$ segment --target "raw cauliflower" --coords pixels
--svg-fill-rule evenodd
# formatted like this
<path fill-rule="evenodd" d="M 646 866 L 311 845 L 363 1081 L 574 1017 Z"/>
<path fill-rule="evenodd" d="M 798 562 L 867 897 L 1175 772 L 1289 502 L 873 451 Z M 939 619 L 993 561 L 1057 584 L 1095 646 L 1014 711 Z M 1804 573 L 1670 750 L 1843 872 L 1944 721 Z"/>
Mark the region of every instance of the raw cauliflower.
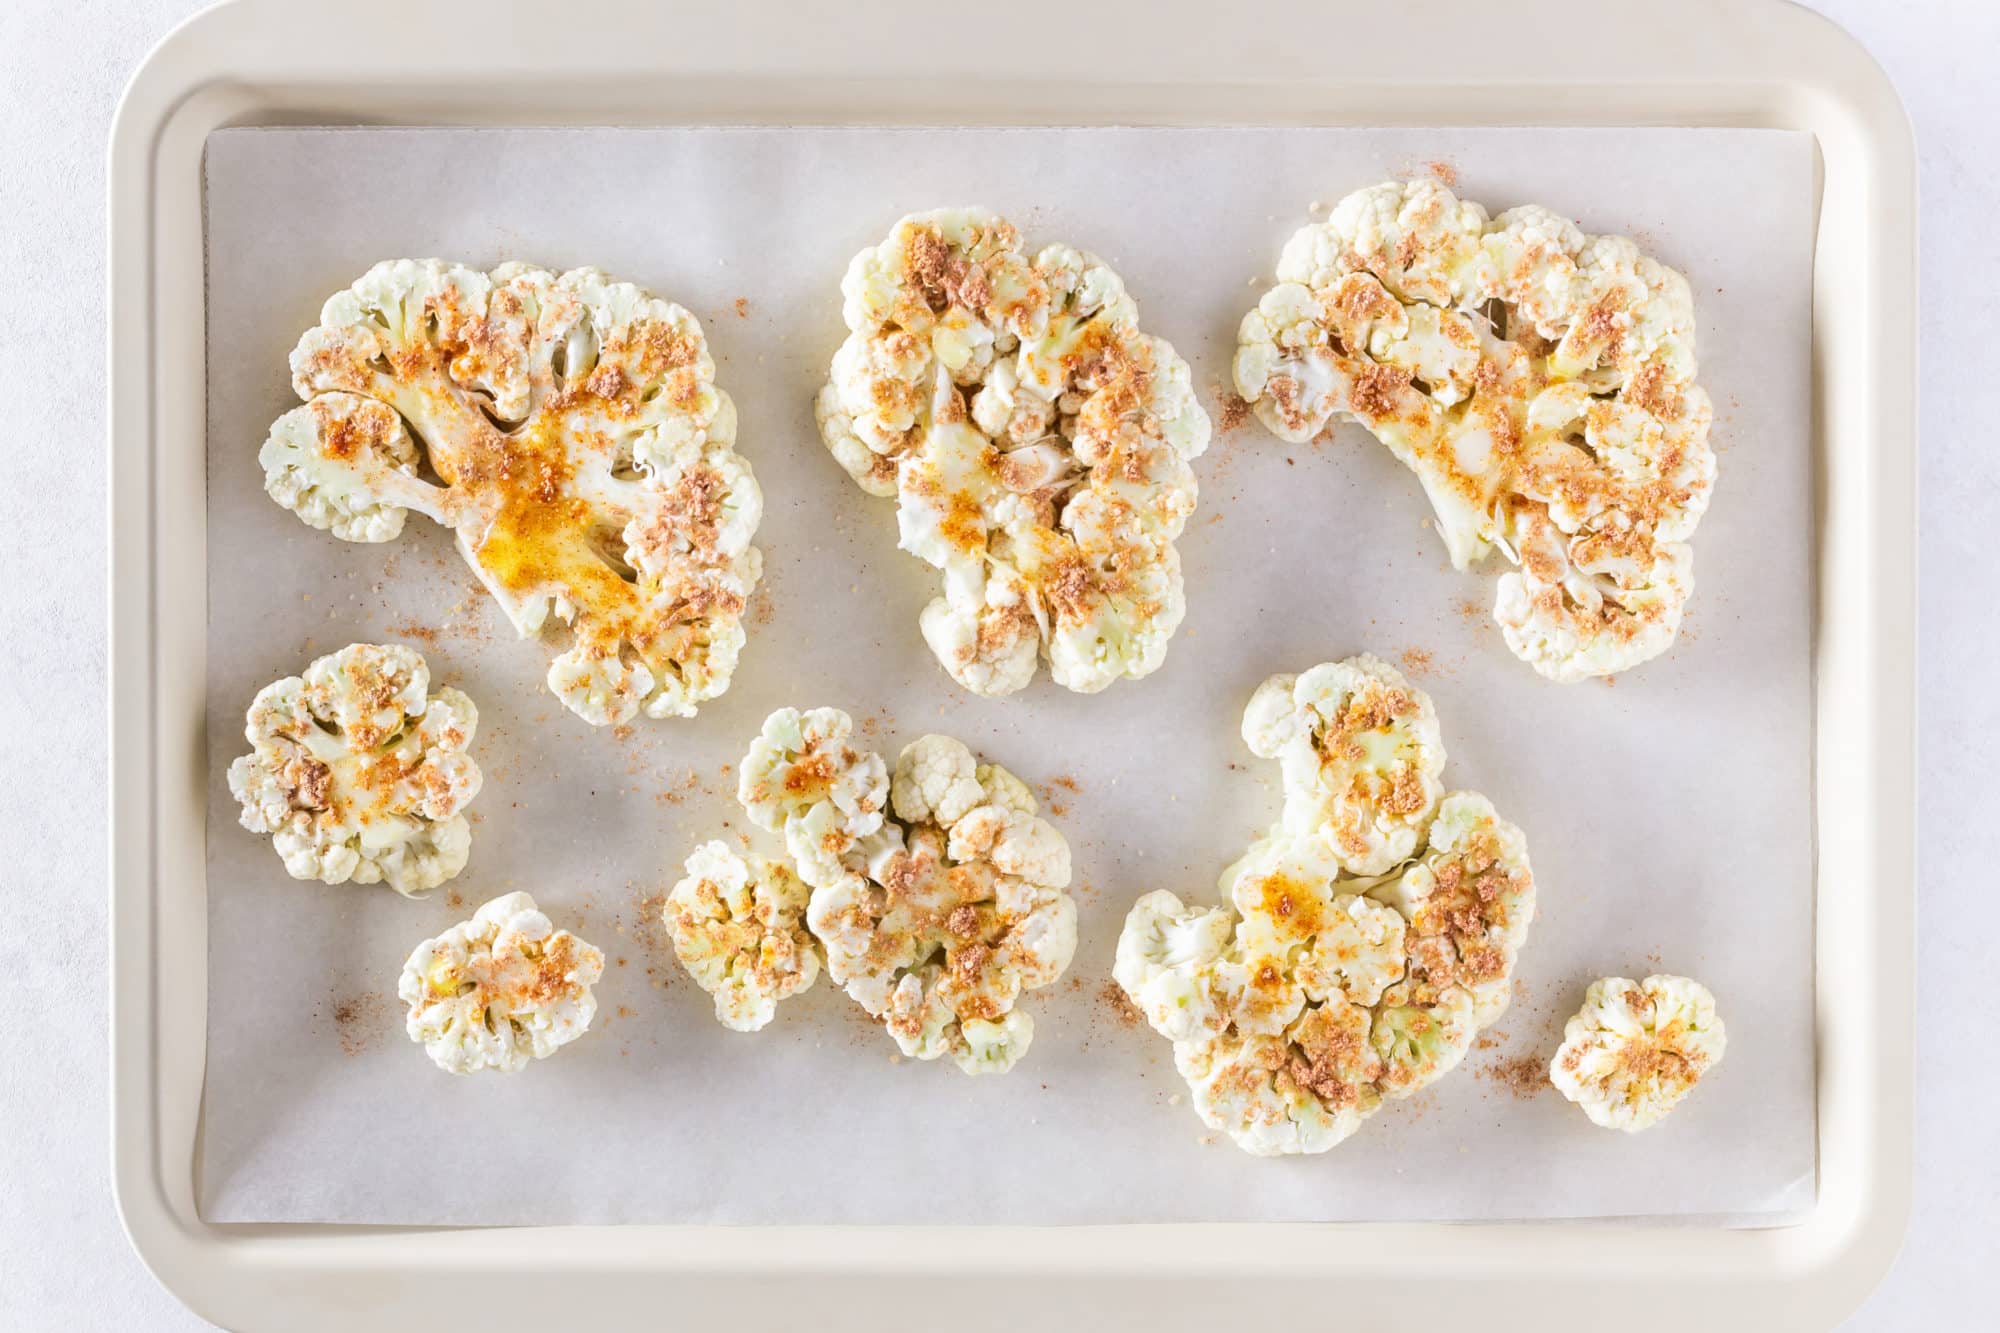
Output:
<path fill-rule="evenodd" d="M 779 1001 L 809 989 L 820 972 L 818 946 L 802 923 L 809 893 L 804 883 L 784 865 L 761 857 L 742 858 L 719 840 L 700 846 L 685 862 L 686 876 L 668 893 L 663 912 L 677 958 L 703 989 L 713 996 L 717 1020 L 734 1031 L 755 1031 L 771 1022 Z"/>
<path fill-rule="evenodd" d="M 1602 1127 L 1637 1133 L 1663 1120 L 1725 1054 L 1726 1032 L 1709 990 L 1689 978 L 1654 974 L 1637 983 L 1621 977 L 1605 977 L 1590 984 L 1581 1010 L 1566 1023 L 1565 1038 L 1550 1067 L 1553 1085 Z"/>
<path fill-rule="evenodd" d="M 903 1053 L 925 1061 L 948 1055 L 967 1073 L 1000 1073 L 1012 1067 L 1033 1040 L 1033 1019 L 1016 1005 L 1022 992 L 1053 984 L 1067 968 L 1076 947 L 1076 907 L 1065 890 L 1071 878 L 1069 846 L 1038 813 L 1034 799 L 1020 780 L 998 766 L 981 765 L 965 745 L 948 737 L 928 734 L 904 748 L 887 783 L 881 757 L 849 747 L 851 721 L 836 709 L 774 713 L 744 762 L 739 800 L 762 827 L 782 830 L 811 892 L 804 919 L 823 952 L 827 974 L 884 1025 Z M 891 817 L 886 819 L 879 793 L 887 790 Z"/>
<path fill-rule="evenodd" d="M 1448 1073 L 1506 1007 L 1514 964 L 1534 913 L 1534 886 L 1523 836 L 1478 793 L 1437 791 L 1445 756 L 1431 701 L 1373 657 L 1359 657 L 1268 680 L 1245 709 L 1244 734 L 1254 753 L 1281 761 L 1286 817 L 1221 875 L 1222 906 L 1190 906 L 1169 890 L 1151 891 L 1133 904 L 1118 942 L 1113 976 L 1151 1026 L 1170 1041 L 1200 1118 L 1254 1155 L 1321 1152 L 1344 1140 L 1387 1099 L 1407 1096 Z"/>
<path fill-rule="evenodd" d="M 437 1066 L 456 1075 L 492 1069 L 514 1073 L 584 1034 L 597 1011 L 592 987 L 603 974 L 603 954 L 567 931 L 557 931 L 529 894 L 515 891 L 484 904 L 472 918 L 419 945 L 403 967 L 398 994 L 409 1007 L 406 1026 L 412 1040 L 423 1044 Z"/>
<path fill-rule="evenodd" d="M 1186 608 L 1176 540 L 1195 506 L 1197 487 L 1189 463 L 1207 447 L 1211 424 L 1195 398 L 1187 365 L 1166 342 L 1140 332 L 1135 305 L 1115 273 L 1094 256 L 1057 244 L 1029 259 L 1012 224 L 981 208 L 912 214 L 898 222 L 883 242 L 856 255 L 842 283 L 847 336 L 815 405 L 823 439 L 838 462 L 869 494 L 897 498 L 900 545 L 941 571 L 942 592 L 919 616 L 923 637 L 954 680 L 977 695 L 1004 696 L 1027 685 L 1043 653 L 1058 684 L 1086 694 L 1157 669 Z"/>
<path fill-rule="evenodd" d="M 479 722 L 476 709 L 467 696 L 447 686 L 432 690 L 424 658 L 409 647 L 354 644 L 312 662 L 303 675 L 284 678 L 262 689 L 248 709 L 245 733 L 254 750 L 232 762 L 226 776 L 231 792 L 242 805 L 241 824 L 250 831 L 269 834 L 291 876 L 330 884 L 386 882 L 403 895 L 418 895 L 456 876 L 466 866 L 472 833 L 463 812 L 480 790 L 482 774 L 468 752 Z"/>
<path fill-rule="evenodd" d="M 824 708 L 805 711 L 785 707 L 769 716 L 740 766 L 738 801 L 760 828 L 782 834 L 804 880 L 814 887 L 839 874 L 842 860 L 882 830 L 890 792 L 886 765 L 878 754 L 854 748 L 852 718 L 838 709 Z"/>
<path fill-rule="evenodd" d="M 1538 206 L 1519 207 L 1494 217 L 1430 180 L 1357 190 L 1285 244 L 1272 287 L 1240 324 L 1235 387 L 1269 429 L 1291 443 L 1311 439 L 1337 420 L 1358 421 L 1419 476 L 1454 565 L 1466 569 L 1497 548 L 1517 567 L 1500 578 L 1494 613 L 1511 651 L 1559 682 L 1612 674 L 1657 656 L 1674 641 L 1693 585 L 1689 541 L 1709 501 L 1716 473 L 1709 398 L 1697 383 L 1692 296 L 1682 275 L 1642 254 L 1624 237 L 1589 237 L 1574 223 Z"/>
<path fill-rule="evenodd" d="M 568 643 L 549 667 L 548 685 L 568 708 L 594 725 L 621 724 L 643 711 L 648 717 L 686 716 L 727 689 L 743 642 L 742 611 L 762 572 L 753 541 L 763 499 L 748 464 L 736 453 L 734 405 L 713 383 L 713 366 L 700 325 L 687 310 L 586 268 L 560 274 L 512 262 L 488 274 L 434 259 L 379 263 L 329 302 L 291 355 L 294 388 L 305 403 L 278 418 L 259 454 L 269 495 L 306 522 L 351 542 L 391 541 L 413 509 L 454 530 L 461 554 L 524 637 L 539 635 L 552 615 L 568 629 Z"/>

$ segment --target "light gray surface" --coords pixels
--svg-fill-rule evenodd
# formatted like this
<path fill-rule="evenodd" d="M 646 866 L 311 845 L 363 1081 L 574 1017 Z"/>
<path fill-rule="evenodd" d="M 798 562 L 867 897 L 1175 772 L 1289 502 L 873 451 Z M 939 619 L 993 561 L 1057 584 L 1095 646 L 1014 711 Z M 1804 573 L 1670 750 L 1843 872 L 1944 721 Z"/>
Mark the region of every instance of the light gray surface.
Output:
<path fill-rule="evenodd" d="M 102 153 L 112 107 L 131 66 L 167 28 L 198 6 L 183 0 L 74 4 L 30 0 L 0 7 L 0 81 L 26 109 L 0 129 L 0 261 L 18 312 L 40 312 L 0 324 L 0 375 L 24 410 L 10 439 L 15 466 L 0 494 L 0 523 L 16 573 L 0 592 L 8 623 L 22 627 L 0 670 L 0 753 L 24 780 L 0 786 L 0 859 L 14 916 L 0 953 L 0 996 L 15 1015 L 12 1077 L 0 1089 L 0 1326 L 30 1330 L 202 1328 L 150 1280 L 123 1241 L 107 1198 L 102 805 L 103 495 L 91 481 L 102 452 Z M 1989 167 L 2000 140 L 2000 91 L 1984 75 L 2000 36 L 2000 11 L 1984 0 L 1936 0 L 1917 18 L 1895 0 L 1818 0 L 1882 58 L 1914 114 L 1924 166 L 1924 308 L 1923 869 L 1921 1010 L 1935 1016 L 1982 1014 L 1986 973 L 1977 933 L 1963 929 L 1989 895 L 1988 868 L 2000 861 L 2000 835 L 1981 799 L 2000 775 L 1989 755 L 2000 714 L 1989 680 L 2000 637 L 1991 613 L 2000 581 L 1982 541 L 2000 497 L 2000 468 L 1977 412 L 1995 370 L 1986 321 L 2000 317 L 1985 259 L 2000 196 Z M 1899 1264 L 1850 1329 L 1975 1328 L 2000 1301 L 2000 1280 L 1980 1239 L 2000 1230 L 1988 1111 L 2000 1092 L 1995 1063 L 1966 1053 L 1946 1021 L 1919 1033 L 1917 1218 Z"/>
<path fill-rule="evenodd" d="M 459 1222 L 1006 1223 L 1697 1215 L 1765 1223 L 1810 1205 L 1813 1163 L 1808 415 L 1812 149 L 1805 136 L 1761 131 L 777 131 L 226 130 L 208 144 L 210 988 L 202 1208 L 215 1221 Z M 1451 570 L 1415 479 L 1354 426 L 1319 447 L 1288 447 L 1246 421 L 1195 462 L 1202 501 L 1183 536 L 1189 615 L 1159 672 L 1082 697 L 1042 680 L 1004 701 L 972 698 L 938 669 L 915 628 L 937 576 L 895 547 L 894 507 L 853 487 L 817 440 L 810 404 L 840 338 L 837 275 L 903 211 L 974 199 L 1020 221 L 1030 251 L 1060 240 L 1102 253 L 1213 405 L 1244 313 L 1311 198 L 1427 161 L 1455 163 L 1463 196 L 1501 207 L 1533 200 L 1644 243 L 1697 281 L 1702 382 L 1716 402 L 1723 480 L 1696 537 L 1697 596 L 1675 651 L 1615 682 L 1556 687 L 1512 658 L 1486 614 L 1495 573 Z M 346 545 L 306 527 L 264 496 L 254 450 L 292 396 L 281 359 L 325 299 L 379 256 L 406 253 L 598 266 L 684 303 L 701 318 L 765 495 L 765 581 L 733 688 L 692 721 L 637 721 L 623 739 L 567 716 L 542 686 L 549 648 L 517 641 L 434 527 L 419 520 L 393 545 Z M 1123 915 L 1150 888 L 1213 903 L 1216 877 L 1278 814 L 1277 770 L 1241 745 L 1240 710 L 1260 679 L 1361 650 L 1417 658 L 1450 754 L 1444 783 L 1483 791 L 1528 834 L 1542 905 L 1516 974 L 1522 995 L 1460 1070 L 1324 1157 L 1260 1163 L 1205 1140 L 1163 1040 L 1122 1025 L 1102 997 Z M 754 1038 L 725 1032 L 641 919 L 695 844 L 742 824 L 728 771 L 770 710 L 829 703 L 865 719 L 888 756 L 927 729 L 950 732 L 1039 787 L 1074 851 L 1079 947 L 1064 981 L 1022 1001 L 1037 1023 L 1033 1048 L 1009 1077 L 969 1082 L 949 1066 L 890 1065 L 893 1048 L 830 986 L 815 987 Z M 435 670 L 481 706 L 473 861 L 446 893 L 413 904 L 384 889 L 292 884 L 265 841 L 241 831 L 221 774 L 256 688 L 347 642 L 408 638 L 413 627 Z M 516 1080 L 442 1078 L 402 1035 L 392 984 L 411 946 L 516 887 L 614 956 L 592 1035 Z M 1590 978 L 1658 968 L 1701 976 L 1732 1018 L 1730 1059 L 1668 1129 L 1635 1140 L 1599 1133 L 1551 1091 L 1517 1096 L 1492 1075 L 1511 1062 L 1548 1059 Z M 1228 203 L 1135 227 L 1133 202 L 1161 196 L 1182 178 Z M 1765 205 L 1741 219 L 1709 203 L 1752 181 Z M 478 1136 L 411 1135 L 407 1126 L 478 1118 Z M 303 1032 L 269 1001 L 288 990 L 317 1014 Z M 375 199 L 425 192 L 422 217 L 382 213 Z M 895 1134 L 890 1155 L 826 1153 Z M 495 1156 L 539 1169 L 490 1172 Z"/>

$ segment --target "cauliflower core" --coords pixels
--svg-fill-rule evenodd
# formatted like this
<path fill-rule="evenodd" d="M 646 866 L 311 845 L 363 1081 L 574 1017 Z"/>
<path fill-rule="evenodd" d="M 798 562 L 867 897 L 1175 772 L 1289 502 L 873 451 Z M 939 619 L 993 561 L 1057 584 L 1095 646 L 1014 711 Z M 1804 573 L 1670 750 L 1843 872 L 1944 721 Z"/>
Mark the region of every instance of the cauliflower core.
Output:
<path fill-rule="evenodd" d="M 1190 906 L 1167 889 L 1147 893 L 1131 908 L 1118 943 L 1113 976 L 1153 1028 L 1174 1043 L 1176 1062 L 1202 1120 L 1257 1156 L 1327 1151 L 1349 1136 L 1387 1099 L 1406 1096 L 1449 1072 L 1508 1004 L 1512 969 L 1534 913 L 1534 885 L 1523 836 L 1478 793 L 1437 791 L 1445 755 L 1431 702 L 1391 667 L 1365 656 L 1266 681 L 1246 709 L 1243 734 L 1258 755 L 1282 760 L 1285 819 L 1222 874 L 1223 906 Z"/>
<path fill-rule="evenodd" d="M 407 1030 L 440 1068 L 457 1075 L 492 1069 L 512 1073 L 583 1035 L 595 1014 L 596 1002 L 591 989 L 603 972 L 603 953 L 566 931 L 556 931 L 529 894 L 516 891 L 484 904 L 472 918 L 419 945 L 404 965 L 398 995 L 408 1005 Z"/>
<path fill-rule="evenodd" d="M 1709 990 L 1689 978 L 1654 974 L 1637 983 L 1621 977 L 1605 977 L 1590 984 L 1582 1009 L 1565 1024 L 1565 1039 L 1551 1064 L 1550 1077 L 1555 1087 L 1599 1126 L 1636 1133 L 1661 1121 L 1725 1055 L 1726 1033 Z"/>
<path fill-rule="evenodd" d="M 965 745 L 948 737 L 927 734 L 904 749 L 891 776 L 879 755 L 851 748 L 852 720 L 836 709 L 773 713 L 743 762 L 739 801 L 759 826 L 783 833 L 810 893 L 804 916 L 831 978 L 885 1026 L 903 1053 L 925 1061 L 948 1055 L 968 1074 L 1004 1073 L 1025 1053 L 1033 1037 L 1032 1017 L 1016 1007 L 1021 993 L 1055 983 L 1070 963 L 1076 944 L 1076 906 L 1065 890 L 1072 876 L 1068 844 L 1044 819 L 1026 785 L 1002 767 L 981 764 Z"/>
<path fill-rule="evenodd" d="M 952 678 L 976 695 L 1009 695 L 1032 680 L 1041 651 L 1057 683 L 1085 694 L 1157 670 L 1185 610 L 1176 540 L 1195 506 L 1197 490 L 1189 462 L 1207 447 L 1211 424 L 1194 397 L 1188 367 L 1167 342 L 1139 331 L 1136 306 L 1115 273 L 1094 256 L 1057 244 L 1029 259 L 1012 224 L 983 209 L 947 209 L 904 217 L 881 244 L 857 254 L 842 282 L 847 336 L 815 408 L 827 448 L 865 491 L 898 500 L 900 545 L 942 572 L 942 593 L 920 616 L 921 633 Z"/>
<path fill-rule="evenodd" d="M 1625 237 L 1587 236 L 1576 224 L 1534 205 L 1495 216 L 1430 180 L 1372 186 L 1343 198 L 1326 221 L 1299 230 L 1281 252 L 1275 285 L 1242 322 L 1234 365 L 1235 387 L 1270 430 L 1289 442 L 1312 439 L 1336 419 L 1358 421 L 1420 477 L 1455 566 L 1466 569 L 1497 547 L 1517 568 L 1500 578 L 1494 613 L 1511 651 L 1559 682 L 1613 674 L 1656 656 L 1674 641 L 1693 585 L 1689 541 L 1709 501 L 1717 467 L 1708 440 L 1712 408 L 1696 377 L 1691 289 L 1681 274 L 1645 256 Z"/>
<path fill-rule="evenodd" d="M 686 859 L 686 876 L 668 894 L 663 913 L 678 959 L 699 985 L 713 996 L 717 1020 L 734 1031 L 755 1031 L 772 1021 L 779 1001 L 810 988 L 820 972 L 819 948 L 803 924 L 808 887 L 785 866 L 761 857 L 741 858 L 722 841 L 710 841 Z"/>
<path fill-rule="evenodd" d="M 233 761 L 226 776 L 246 829 L 270 835 L 290 875 L 331 884 L 385 882 L 404 895 L 420 894 L 456 876 L 467 863 L 471 834 L 463 811 L 481 789 L 481 772 L 468 753 L 479 716 L 469 697 L 447 686 L 431 691 L 424 657 L 408 647 L 355 644 L 312 662 L 303 676 L 287 677 L 261 689 L 247 712 L 245 735 L 254 751 Z"/>
<path fill-rule="evenodd" d="M 411 508 L 454 530 L 460 552 L 524 638 L 543 632 L 553 611 L 569 641 L 548 670 L 548 685 L 568 708 L 596 726 L 625 722 L 643 710 L 650 717 L 686 716 L 727 689 L 744 639 L 741 612 L 761 573 L 761 555 L 752 544 L 763 501 L 749 466 L 734 450 L 735 408 L 716 387 L 702 329 L 689 311 L 587 268 L 558 274 L 519 263 L 488 273 L 434 260 L 378 263 L 330 301 L 290 356 L 294 388 L 305 403 L 278 419 L 260 453 L 268 494 L 306 522 L 351 542 L 382 542 L 397 537 Z"/>

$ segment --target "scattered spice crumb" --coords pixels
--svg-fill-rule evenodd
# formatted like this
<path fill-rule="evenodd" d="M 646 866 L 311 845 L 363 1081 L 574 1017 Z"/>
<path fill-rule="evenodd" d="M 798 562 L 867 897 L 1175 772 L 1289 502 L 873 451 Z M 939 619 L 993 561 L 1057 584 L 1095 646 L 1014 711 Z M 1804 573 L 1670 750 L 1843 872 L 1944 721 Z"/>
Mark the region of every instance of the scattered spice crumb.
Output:
<path fill-rule="evenodd" d="M 446 901 L 447 906 L 456 909 L 463 908 L 466 900 L 461 892 L 455 888 L 447 892 Z"/>
<path fill-rule="evenodd" d="M 739 296 L 735 298 L 734 305 L 735 312 L 739 318 L 748 318 L 750 306 L 748 298 Z"/>
<path fill-rule="evenodd" d="M 1458 174 L 1454 165 L 1448 161 L 1439 159 L 1426 162 L 1426 168 L 1431 175 L 1448 188 L 1455 188 L 1458 182 Z"/>
<path fill-rule="evenodd" d="M 1240 429 L 1251 414 L 1250 404 L 1233 392 L 1222 391 L 1219 386 L 1214 392 L 1219 405 L 1219 414 L 1216 423 L 1217 433 L 1228 434 Z"/>
<path fill-rule="evenodd" d="M 1473 600 L 1461 598 L 1456 602 L 1456 610 L 1462 619 L 1471 620 L 1483 617 L 1486 609 L 1479 603 Z"/>
<path fill-rule="evenodd" d="M 1428 676 L 1436 673 L 1437 669 L 1433 655 L 1429 650 L 1415 647 L 1403 649 L 1399 656 L 1401 664 L 1407 674 L 1418 677 Z"/>
<path fill-rule="evenodd" d="M 363 992 L 334 1006 L 332 1014 L 342 1052 L 350 1057 L 357 1056 L 367 1049 L 379 1033 L 380 1019 L 385 1010 L 380 995 L 373 992 Z"/>
<path fill-rule="evenodd" d="M 1143 1016 L 1115 980 L 1107 980 L 1101 985 L 1099 996 L 1122 1027 L 1130 1029 L 1139 1026 L 1144 1020 Z"/>
<path fill-rule="evenodd" d="M 1547 1065 L 1537 1055 L 1529 1054 L 1503 1060 L 1478 1070 L 1479 1076 L 1497 1083 L 1514 1098 L 1525 1100 L 1538 1096 L 1549 1087 Z"/>

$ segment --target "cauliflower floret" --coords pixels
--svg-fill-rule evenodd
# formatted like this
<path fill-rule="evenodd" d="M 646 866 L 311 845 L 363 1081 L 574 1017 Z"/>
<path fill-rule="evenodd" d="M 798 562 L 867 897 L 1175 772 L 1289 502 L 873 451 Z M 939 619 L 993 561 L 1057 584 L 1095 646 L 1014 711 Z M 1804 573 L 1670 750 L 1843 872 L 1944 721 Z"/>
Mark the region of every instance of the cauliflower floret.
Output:
<path fill-rule="evenodd" d="M 758 827 L 782 834 L 805 882 L 815 887 L 841 879 L 845 861 L 859 853 L 863 840 L 881 829 L 890 794 L 886 765 L 877 753 L 853 748 L 853 720 L 841 710 L 783 708 L 770 715 L 740 766 L 738 801 Z"/>
<path fill-rule="evenodd" d="M 1510 649 L 1552 680 L 1567 681 L 1614 673 L 1656 656 L 1674 641 L 1691 584 L 1685 546 L 1707 505 L 1715 478 L 1708 397 L 1696 383 L 1692 298 L 1686 280 L 1621 237 L 1587 237 L 1575 223 L 1532 205 L 1493 217 L 1431 180 L 1357 190 L 1286 243 L 1272 287 L 1240 324 L 1232 378 L 1267 428 L 1289 442 L 1308 441 L 1337 420 L 1357 421 L 1418 475 L 1454 565 L 1467 569 L 1497 548 L 1522 570 L 1502 577 L 1495 613 Z"/>
<path fill-rule="evenodd" d="M 686 716 L 727 689 L 743 642 L 742 611 L 761 576 L 761 558 L 750 542 L 761 518 L 762 492 L 734 445 L 737 419 L 729 399 L 713 386 L 713 368 L 699 324 L 688 311 L 586 268 L 561 274 L 513 263 L 487 274 L 436 260 L 380 263 L 331 299 L 292 353 L 293 384 L 305 404 L 278 419 L 260 453 L 268 494 L 308 522 L 348 541 L 393 540 L 411 508 L 455 530 L 461 554 L 524 637 L 540 634 L 553 612 L 573 641 L 548 670 L 548 684 L 566 706 L 596 726 L 636 717 Z M 421 479 L 424 460 L 440 483 Z"/>
<path fill-rule="evenodd" d="M 1430 698 L 1386 663 L 1365 654 L 1345 661 L 1321 664 L 1298 676 L 1275 675 L 1258 688 L 1243 716 L 1243 739 L 1255 755 L 1280 760 L 1285 792 L 1284 827 L 1298 835 L 1325 837 L 1342 865 L 1354 875 L 1380 875 L 1413 854 L 1442 794 L 1439 776 L 1446 756 Z"/>
<path fill-rule="evenodd" d="M 1255 753 L 1283 763 L 1287 817 L 1222 873 L 1220 887 L 1228 906 L 1189 906 L 1168 890 L 1154 890 L 1133 904 L 1118 943 L 1113 976 L 1152 1027 L 1175 1044 L 1176 1061 L 1204 1121 L 1257 1155 L 1324 1151 L 1346 1138 L 1386 1099 L 1406 1096 L 1449 1072 L 1506 1007 L 1513 968 L 1534 913 L 1534 886 L 1523 835 L 1476 792 L 1438 793 L 1444 752 L 1431 702 L 1393 670 L 1365 656 L 1267 680 L 1245 711 L 1244 737 Z"/>
<path fill-rule="evenodd" d="M 1037 813 L 1034 800 L 1019 779 L 999 767 L 981 765 L 962 742 L 931 734 L 904 748 L 890 789 L 894 817 L 859 836 L 848 831 L 830 797 L 821 796 L 785 828 L 828 829 L 830 837 L 800 837 L 792 851 L 805 868 L 803 851 L 815 857 L 805 923 L 825 951 L 826 972 L 886 1028 L 904 1053 L 926 1061 L 948 1054 L 968 1073 L 1005 1072 L 1032 1041 L 1032 1019 L 1015 1007 L 1022 992 L 1053 984 L 1068 967 L 1076 947 L 1076 907 L 1065 890 L 1071 874 L 1068 845 Z M 750 772 L 763 763 L 756 748 L 745 762 L 744 805 L 763 822 L 751 799 L 784 779 L 751 782 Z"/>
<path fill-rule="evenodd" d="M 1694 980 L 1674 975 L 1652 975 L 1639 982 L 1610 976 L 1591 983 L 1581 1010 L 1566 1023 L 1564 1041 L 1550 1066 L 1553 1085 L 1600 1126 L 1637 1133 L 1661 1121 L 1726 1053 L 1726 1032 L 1710 992 Z"/>
<path fill-rule="evenodd" d="M 403 967 L 398 994 L 409 1007 L 406 1026 L 411 1040 L 421 1042 L 437 1066 L 456 1075 L 492 1069 L 514 1073 L 584 1034 L 595 1014 L 596 1002 L 591 987 L 601 978 L 604 962 L 601 951 L 553 925 L 528 894 L 516 891 L 485 903 L 472 918 L 419 945 Z"/>
<path fill-rule="evenodd" d="M 760 1030 L 774 1018 L 778 1002 L 811 987 L 820 968 L 818 947 L 802 921 L 810 891 L 786 866 L 757 856 L 745 861 L 720 840 L 699 847 L 685 862 L 686 876 L 669 891 L 663 911 L 677 957 L 699 985 L 713 996 L 717 1020 L 734 1031 Z"/>
<path fill-rule="evenodd" d="M 1045 651 L 1056 682 L 1083 693 L 1156 670 L 1185 611 L 1181 571 L 1173 545 L 1197 501 L 1190 461 L 1206 448 L 1211 427 L 1194 394 L 1189 369 L 1168 343 L 1139 332 L 1136 307 L 1115 274 L 1094 256 L 1053 245 L 1029 261 L 1013 226 L 983 209 L 947 209 L 903 218 L 885 241 L 855 257 L 842 284 L 848 333 L 814 406 L 823 439 L 844 470 L 869 494 L 898 497 L 900 545 L 941 571 L 943 590 L 920 615 L 922 635 L 954 680 L 973 693 L 997 697 L 1024 688 Z"/>
<path fill-rule="evenodd" d="M 254 751 L 233 761 L 226 775 L 246 829 L 270 835 L 290 875 L 331 884 L 385 882 L 404 895 L 418 895 L 456 876 L 467 863 L 471 833 L 463 811 L 480 790 L 481 773 L 468 751 L 477 728 L 478 712 L 468 697 L 449 686 L 430 691 L 428 666 L 422 656 L 408 647 L 355 644 L 313 662 L 303 676 L 287 677 L 261 689 L 247 712 L 245 735 Z"/>

